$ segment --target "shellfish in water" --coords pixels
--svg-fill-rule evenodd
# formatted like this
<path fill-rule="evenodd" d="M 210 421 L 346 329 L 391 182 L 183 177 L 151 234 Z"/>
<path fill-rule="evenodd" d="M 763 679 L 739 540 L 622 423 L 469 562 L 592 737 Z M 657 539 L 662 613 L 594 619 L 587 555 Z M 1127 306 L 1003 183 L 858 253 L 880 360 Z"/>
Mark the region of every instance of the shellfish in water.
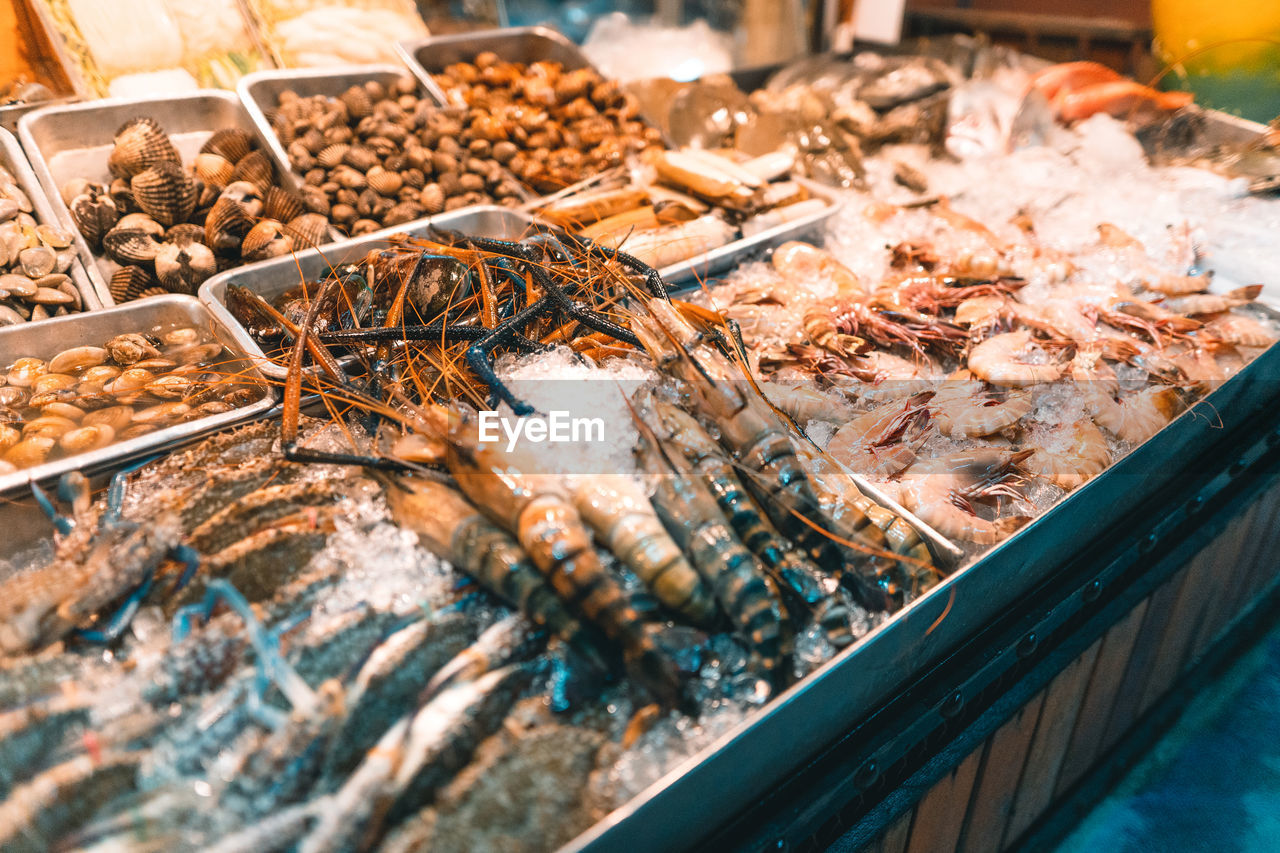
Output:
<path fill-rule="evenodd" d="M 128 179 L 153 166 L 165 162 L 181 166 L 180 156 L 159 124 L 149 117 L 138 117 L 125 122 L 116 133 L 114 146 L 108 160 L 108 167 L 114 177 Z"/>

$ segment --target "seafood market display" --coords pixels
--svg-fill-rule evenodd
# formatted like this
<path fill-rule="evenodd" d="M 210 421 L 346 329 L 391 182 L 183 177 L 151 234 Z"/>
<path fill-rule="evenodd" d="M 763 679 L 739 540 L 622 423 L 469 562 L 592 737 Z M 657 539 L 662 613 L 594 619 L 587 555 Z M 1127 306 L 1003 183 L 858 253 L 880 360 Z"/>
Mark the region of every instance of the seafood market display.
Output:
<path fill-rule="evenodd" d="M 659 270 L 707 253 L 735 241 L 781 225 L 828 212 L 834 202 L 787 178 L 795 160 L 789 152 L 779 151 L 748 159 L 734 151 L 716 152 L 703 149 L 647 152 L 641 174 L 594 182 L 591 187 L 556 196 L 531 208 L 537 216 L 611 248 L 620 248 Z"/>
<path fill-rule="evenodd" d="M 48 517 L 48 533 L 0 554 L 0 849 L 550 850 L 572 841 L 731 731 L 827 662 L 854 664 L 868 634 L 905 625 L 984 568 L 981 555 L 1080 490 L 1181 415 L 1211 417 L 1214 393 L 1280 339 L 1268 292 L 1276 267 L 1275 131 L 1232 147 L 1201 144 L 1206 118 L 1179 93 L 1157 93 L 1086 64 L 1047 67 L 999 49 L 946 44 L 923 55 L 804 59 L 749 96 L 723 80 L 644 86 L 633 96 L 591 70 L 483 53 L 433 76 L 455 104 L 434 107 L 412 79 L 363 81 L 331 96 L 282 95 L 270 120 L 305 186 L 290 195 L 243 131 L 216 132 L 187 167 L 157 123 L 138 116 L 116 134 L 109 186 L 73 181 L 63 194 L 86 240 L 125 265 L 112 281 L 119 298 L 194 288 L 215 271 L 255 258 L 281 258 L 203 286 L 267 353 L 283 391 L 280 413 L 89 481 L 78 472 L 34 485 L 21 504 Z M 132 331 L 35 359 L 14 351 L 0 374 L 0 474 L 265 399 L 266 389 L 233 370 L 224 346 L 191 323 Z M 814 240 L 757 247 L 721 279 L 673 297 L 659 269 L 763 231 L 817 205 L 831 214 Z M 290 253 L 327 241 L 329 223 L 355 236 L 481 201 L 525 204 L 522 182 L 545 196 L 485 233 L 456 233 L 441 219 L 298 258 L 287 290 L 275 275 Z M 9 196 L 14 234 L 41 241 L 44 233 Z M 26 257 L 53 276 L 67 242 Z M 641 102 L 678 149 L 637 117 Z"/>
<path fill-rule="evenodd" d="M 101 342 L 101 346 L 86 345 L 69 348 L 47 359 L 25 355 L 5 363 L 0 390 L 0 475 L 136 438 L 166 427 L 226 413 L 260 400 L 267 391 L 254 380 L 234 373 L 232 354 L 208 333 L 197 328 L 181 327 L 120 334 Z"/>
<path fill-rule="evenodd" d="M 220 270 L 328 242 L 326 220 L 306 209 L 301 198 L 277 185 L 274 167 L 251 133 L 239 128 L 223 128 L 212 133 L 187 165 L 158 121 L 142 114 L 123 123 L 116 132 L 107 164 L 113 179 L 109 185 L 74 177 L 60 188 L 71 218 L 93 253 L 105 255 L 114 264 L 109 280 L 110 293 L 117 303 L 163 293 L 195 294 L 201 283 Z"/>
<path fill-rule="evenodd" d="M 632 154 L 663 145 L 658 130 L 639 119 L 635 98 L 590 67 L 569 69 L 554 61 L 537 61 L 529 64 L 504 61 L 493 51 L 483 51 L 468 62 L 453 63 L 431 77 L 444 93 L 448 105 L 464 108 L 463 131 L 503 152 L 501 160 L 514 175 L 539 193 L 555 192 L 623 162 Z"/>
<path fill-rule="evenodd" d="M 324 216 L 345 234 L 356 236 L 468 205 L 487 203 L 515 206 L 523 202 L 523 190 L 503 165 L 510 162 L 515 149 L 470 130 L 458 113 L 440 110 L 433 101 L 419 94 L 419 83 L 406 74 L 388 85 L 377 79 L 352 86 L 334 96 L 301 97 L 293 91 L 284 92 L 269 113 L 272 128 L 286 149 L 292 168 L 303 177 L 302 199 L 310 212 Z"/>
<path fill-rule="evenodd" d="M 0 326 L 44 319 L 84 309 L 84 301 L 78 288 L 69 273 L 76 261 L 71 235 L 52 224 L 36 222 L 33 201 L 18 184 L 12 172 L 0 165 Z"/>

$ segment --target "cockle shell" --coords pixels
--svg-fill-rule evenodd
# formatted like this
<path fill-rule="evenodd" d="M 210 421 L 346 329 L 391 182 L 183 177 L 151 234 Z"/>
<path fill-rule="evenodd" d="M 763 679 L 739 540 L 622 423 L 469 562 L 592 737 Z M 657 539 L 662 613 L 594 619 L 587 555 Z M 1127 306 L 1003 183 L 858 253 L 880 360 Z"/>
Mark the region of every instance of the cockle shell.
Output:
<path fill-rule="evenodd" d="M 246 181 L 234 181 L 223 189 L 219 197 L 234 200 L 241 204 L 248 215 L 255 218 L 262 216 L 264 212 L 263 191 L 254 183 Z"/>
<path fill-rule="evenodd" d="M 301 198 L 294 194 L 275 186 L 269 186 L 266 191 L 264 197 L 264 215 L 268 218 L 283 222 L 289 222 L 306 212 L 306 208 Z"/>
<path fill-rule="evenodd" d="M 129 179 L 141 172 L 160 163 L 170 163 L 181 166 L 181 159 L 168 137 L 156 121 L 147 117 L 138 117 L 123 124 L 116 133 L 114 147 L 108 159 L 108 166 L 113 176 Z"/>
<path fill-rule="evenodd" d="M 114 202 L 100 185 L 91 185 L 88 191 L 75 197 L 69 207 L 71 218 L 93 250 L 100 249 L 102 238 L 118 221 L 120 214 Z"/>
<path fill-rule="evenodd" d="M 135 175 L 130 184 L 135 199 L 140 208 L 163 226 L 167 227 L 186 220 L 194 211 L 199 192 L 190 176 L 178 165 L 170 163 L 159 163 Z"/>
<path fill-rule="evenodd" d="M 352 85 L 338 97 L 346 107 L 349 116 L 355 121 L 371 114 L 373 110 L 373 100 L 368 92 L 363 86 Z"/>
<path fill-rule="evenodd" d="M 193 168 L 197 177 L 207 185 L 215 186 L 220 189 L 232 181 L 235 170 L 235 164 L 220 154 L 209 152 L 197 154 L 193 163 Z"/>
<path fill-rule="evenodd" d="M 264 219 L 253 226 L 245 236 L 241 248 L 242 257 L 246 260 L 260 260 L 278 256 L 292 252 L 294 245 L 294 239 L 285 233 L 283 225 L 276 220 Z"/>
<path fill-rule="evenodd" d="M 122 267 L 113 274 L 109 284 L 109 289 L 112 296 L 118 304 L 135 298 L 145 289 L 153 284 L 153 280 L 150 274 L 140 266 L 128 265 Z"/>
<path fill-rule="evenodd" d="M 399 173 L 376 166 L 367 171 L 366 177 L 369 187 L 384 196 L 394 196 L 405 183 Z"/>
<path fill-rule="evenodd" d="M 161 245 L 152 235 L 139 229 L 123 229 L 118 226 L 104 236 L 103 243 L 106 252 L 119 263 L 126 265 L 146 264 L 153 261 Z"/>
<path fill-rule="evenodd" d="M 205 230 L 202 226 L 191 223 L 179 223 L 166 231 L 164 237 L 165 241 L 183 247 L 193 242 L 204 244 L 206 240 Z"/>
<path fill-rule="evenodd" d="M 217 154 L 234 164 L 238 162 L 250 153 L 253 147 L 253 134 L 239 128 L 224 128 L 214 132 L 200 149 L 200 153 L 212 153 Z"/>
<path fill-rule="evenodd" d="M 314 213 L 303 213 L 287 222 L 284 229 L 285 233 L 292 237 L 296 248 L 308 248 L 318 246 L 328 241 L 329 237 L 328 226 L 328 221 L 324 216 Z"/>
<path fill-rule="evenodd" d="M 156 274 L 161 283 L 169 292 L 195 294 L 200 284 L 217 272 L 217 262 L 212 250 L 200 242 L 192 242 L 184 246 L 168 243 L 164 244 L 158 252 L 155 261 Z"/>
<path fill-rule="evenodd" d="M 350 146 L 344 143 L 336 143 L 323 148 L 317 155 L 317 161 L 323 168 L 333 168 L 342 163 L 345 156 Z"/>
<path fill-rule="evenodd" d="M 164 236 L 165 228 L 146 213 L 131 213 L 123 216 L 117 223 L 116 228 L 122 230 L 140 230 L 152 236 L 158 240 Z"/>
<path fill-rule="evenodd" d="M 218 199 L 206 218 L 205 227 L 206 244 L 216 251 L 227 252 L 239 249 L 245 237 L 253 226 L 254 219 L 241 203 L 224 195 Z"/>
<path fill-rule="evenodd" d="M 255 150 L 246 155 L 237 162 L 231 176 L 230 182 L 246 181 L 255 185 L 262 191 L 271 185 L 274 179 L 274 171 L 268 158 L 263 152 Z"/>

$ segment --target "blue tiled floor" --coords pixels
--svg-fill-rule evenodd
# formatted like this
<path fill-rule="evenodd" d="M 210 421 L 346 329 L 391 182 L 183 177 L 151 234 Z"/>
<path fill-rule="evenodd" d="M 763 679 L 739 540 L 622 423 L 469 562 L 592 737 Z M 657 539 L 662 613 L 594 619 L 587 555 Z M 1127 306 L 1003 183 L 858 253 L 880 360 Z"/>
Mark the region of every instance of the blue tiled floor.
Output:
<path fill-rule="evenodd" d="M 1212 851 L 1216 853 L 1256 853 L 1280 851 L 1280 629 L 1274 629 L 1226 673 L 1199 693 L 1172 729 L 1058 848 L 1056 853 L 1146 853 L 1150 851 Z"/>

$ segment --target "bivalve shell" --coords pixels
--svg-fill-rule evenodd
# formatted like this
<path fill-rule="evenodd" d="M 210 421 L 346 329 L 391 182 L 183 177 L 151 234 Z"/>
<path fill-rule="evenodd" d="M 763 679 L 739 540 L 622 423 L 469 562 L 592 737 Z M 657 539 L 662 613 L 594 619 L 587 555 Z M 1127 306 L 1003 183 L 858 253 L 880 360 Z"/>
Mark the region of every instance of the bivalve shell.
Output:
<path fill-rule="evenodd" d="M 140 295 L 142 291 L 153 284 L 153 279 L 149 272 L 139 266 L 130 265 L 122 267 L 113 274 L 109 284 L 109 290 L 114 300 L 119 303 L 136 298 Z"/>
<path fill-rule="evenodd" d="M 345 106 L 351 119 L 358 120 L 373 113 L 373 100 L 368 92 L 363 86 L 353 85 L 341 94 L 339 98 Z"/>
<path fill-rule="evenodd" d="M 133 407 L 116 405 L 103 408 L 87 413 L 82 422 L 84 426 L 107 425 L 117 432 L 123 430 L 132 423 L 134 411 Z"/>
<path fill-rule="evenodd" d="M 293 238 L 295 246 L 299 248 L 308 248 L 318 246 L 328 241 L 329 236 L 328 227 L 328 220 L 322 215 L 315 213 L 304 213 L 287 222 L 284 229 L 285 233 Z"/>
<path fill-rule="evenodd" d="M 394 196 L 405 183 L 399 173 L 376 166 L 367 171 L 366 178 L 369 186 L 381 195 L 388 196 Z"/>
<path fill-rule="evenodd" d="M 199 193 L 193 181 L 179 165 L 165 162 L 152 166 L 134 176 L 131 181 L 131 189 L 140 208 L 163 226 L 167 227 L 186 220 L 194 210 Z"/>
<path fill-rule="evenodd" d="M 287 223 L 306 212 L 306 208 L 301 198 L 294 194 L 275 186 L 269 186 L 264 195 L 264 215 L 268 218 Z"/>
<path fill-rule="evenodd" d="M 182 247 L 186 247 L 193 242 L 205 245 L 206 237 L 204 227 L 193 223 L 178 223 L 165 232 L 165 241 Z"/>
<path fill-rule="evenodd" d="M 146 213 L 135 212 L 123 215 L 115 227 L 121 230 L 140 230 L 152 236 L 158 240 L 164 236 L 166 228 Z"/>
<path fill-rule="evenodd" d="M 0 274 L 0 290 L 9 296 L 27 299 L 34 296 L 38 286 L 30 277 L 13 273 L 8 274 Z"/>
<path fill-rule="evenodd" d="M 219 198 L 207 216 L 205 224 L 205 236 L 207 245 L 216 251 L 227 252 L 239 249 L 245 237 L 253 226 L 254 222 L 253 217 L 240 202 L 228 197 L 224 196 Z"/>
<path fill-rule="evenodd" d="M 169 346 L 180 346 L 193 344 L 199 342 L 201 338 L 201 334 L 199 330 L 191 327 L 179 327 L 164 333 L 161 337 L 162 343 Z"/>
<path fill-rule="evenodd" d="M 66 453 L 80 453 L 98 449 L 111 444 L 115 437 L 115 430 L 107 424 L 91 424 L 72 429 L 62 434 L 58 441 L 59 447 Z"/>
<path fill-rule="evenodd" d="M 200 284 L 217 272 L 217 262 L 212 250 L 201 243 L 192 242 L 185 246 L 168 243 L 162 245 L 155 258 L 155 268 L 157 277 L 168 292 L 195 294 Z"/>
<path fill-rule="evenodd" d="M 344 143 L 336 143 L 323 148 L 317 155 L 317 162 L 323 167 L 329 169 L 336 167 L 342 162 L 350 146 Z"/>
<path fill-rule="evenodd" d="M 47 436 L 56 438 L 77 427 L 77 422 L 68 418 L 52 415 L 42 415 L 27 421 L 22 428 L 23 438 L 27 439 L 37 436 Z"/>
<path fill-rule="evenodd" d="M 34 435 L 24 438 L 6 451 L 3 456 L 3 461 L 13 465 L 19 469 L 32 467 L 43 463 L 48 457 L 56 443 L 56 438 L 45 435 Z"/>
<path fill-rule="evenodd" d="M 263 191 L 257 185 L 247 181 L 234 181 L 222 190 L 220 197 L 236 201 L 241 204 L 250 216 L 258 217 L 264 214 Z"/>
<path fill-rule="evenodd" d="M 93 189 L 73 199 L 69 208 L 72 219 L 92 249 L 97 250 L 101 245 L 102 237 L 115 225 L 119 218 L 119 211 L 111 197 L 100 187 L 95 184 Z"/>
<path fill-rule="evenodd" d="M 104 390 L 109 393 L 119 396 L 134 391 L 141 390 L 155 378 L 154 374 L 146 369 L 130 367 L 122 372 L 118 377 L 105 385 Z"/>
<path fill-rule="evenodd" d="M 19 254 L 19 260 L 24 274 L 32 278 L 39 278 L 53 272 L 57 260 L 56 253 L 50 248 L 46 246 L 34 246 L 23 250 Z"/>
<path fill-rule="evenodd" d="M 161 245 L 150 233 L 136 229 L 123 229 L 118 226 L 105 235 L 103 239 L 104 248 L 111 258 L 124 265 L 136 265 L 147 264 L 153 261 Z"/>
<path fill-rule="evenodd" d="M 176 399 L 185 397 L 192 389 L 193 381 L 191 376 L 175 373 L 171 373 L 159 377 L 146 386 L 147 391 L 154 396 L 164 399 Z"/>
<path fill-rule="evenodd" d="M 37 377 L 30 386 L 33 398 L 27 405 L 37 406 L 42 404 L 34 402 L 34 396 L 54 391 L 64 390 L 75 386 L 78 381 L 74 376 L 64 372 L 50 372 Z M 52 371 L 55 363 L 51 360 L 46 368 Z"/>
<path fill-rule="evenodd" d="M 154 426 L 159 426 L 175 422 L 183 418 L 191 412 L 191 406 L 181 402 L 168 402 L 136 411 L 133 417 L 133 423 Z"/>
<path fill-rule="evenodd" d="M 78 346 L 61 352 L 54 356 L 49 362 L 48 368 L 51 375 L 66 374 L 106 364 L 107 352 L 105 348 L 93 346 Z"/>
<path fill-rule="evenodd" d="M 241 247 L 242 257 L 246 260 L 260 260 L 283 255 L 293 251 L 294 239 L 284 232 L 284 226 L 276 220 L 264 219 L 253 226 L 245 236 Z"/>
<path fill-rule="evenodd" d="M 233 180 L 233 175 L 236 164 L 219 154 L 207 152 L 196 155 L 192 166 L 196 176 L 207 185 L 215 186 L 220 189 Z"/>
<path fill-rule="evenodd" d="M 169 163 L 180 166 L 181 160 L 176 150 L 163 130 L 155 120 L 147 117 L 138 117 L 127 122 L 116 131 L 114 148 L 108 158 L 108 168 L 115 177 L 128 179 L 145 170 L 161 163 Z"/>
<path fill-rule="evenodd" d="M 26 388 L 32 386 L 36 379 L 48 373 L 48 365 L 44 360 L 32 357 L 24 357 L 16 360 L 11 366 L 6 377 L 8 384 L 22 388 Z"/>
<path fill-rule="evenodd" d="M 200 149 L 200 153 L 212 153 L 217 154 L 234 164 L 238 162 L 250 153 L 253 147 L 254 140 L 252 134 L 240 128 L 224 128 L 214 132 Z"/>
<path fill-rule="evenodd" d="M 114 337 L 104 345 L 109 357 L 116 365 L 129 366 L 143 359 L 158 357 L 160 353 L 152 339 L 148 336 L 138 333 L 125 333 Z"/>
<path fill-rule="evenodd" d="M 237 162 L 229 182 L 244 181 L 251 183 L 263 190 L 272 185 L 274 178 L 274 171 L 270 161 L 263 152 L 254 150 Z"/>

